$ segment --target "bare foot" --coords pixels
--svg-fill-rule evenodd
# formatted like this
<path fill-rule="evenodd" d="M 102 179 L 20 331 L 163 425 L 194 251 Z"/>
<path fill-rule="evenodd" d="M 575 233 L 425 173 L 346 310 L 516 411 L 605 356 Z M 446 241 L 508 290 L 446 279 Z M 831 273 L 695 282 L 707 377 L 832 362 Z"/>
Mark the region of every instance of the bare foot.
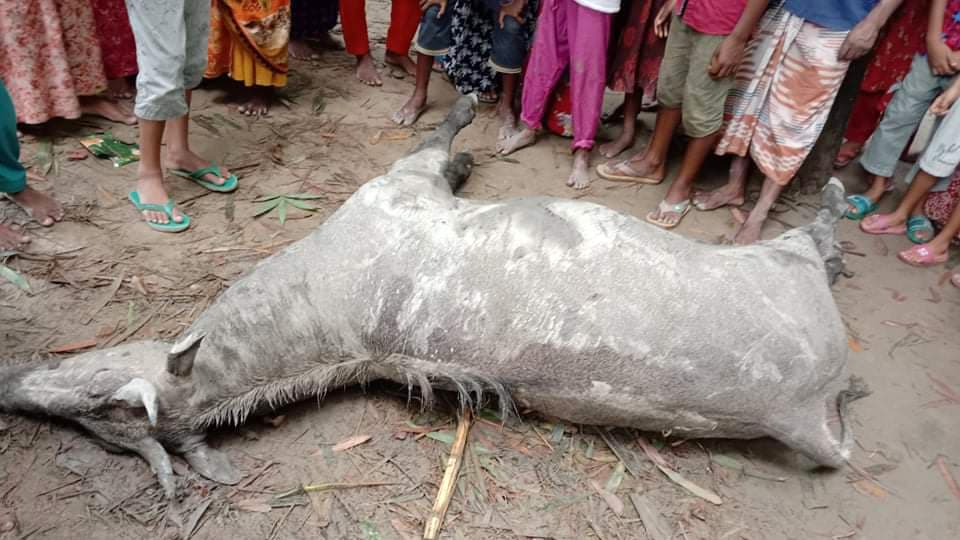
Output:
<path fill-rule="evenodd" d="M 170 198 L 163 186 L 163 174 L 159 171 L 151 171 L 147 172 L 140 170 L 137 185 L 137 190 L 141 203 L 147 204 L 165 205 Z M 163 224 L 169 223 L 170 219 L 165 212 L 161 212 L 148 210 L 144 210 L 142 213 L 144 219 L 149 222 Z M 178 208 L 175 207 L 172 212 L 173 220 L 177 223 L 183 222 L 183 217 Z"/>
<path fill-rule="evenodd" d="M 612 158 L 618 155 L 633 145 L 635 134 L 632 130 L 623 130 L 619 136 L 613 141 L 604 144 L 599 147 L 599 151 L 601 155 L 607 158 Z"/>
<path fill-rule="evenodd" d="M 48 227 L 62 220 L 64 213 L 61 205 L 53 198 L 28 186 L 22 192 L 6 195 L 19 206 L 33 219 L 42 225 Z"/>
<path fill-rule="evenodd" d="M 736 207 L 744 205 L 745 197 L 743 191 L 734 186 L 727 184 L 722 187 L 712 191 L 694 191 L 693 204 L 699 211 L 711 211 L 726 206 L 732 206 Z"/>
<path fill-rule="evenodd" d="M 575 189 L 580 190 L 587 188 L 591 181 L 589 169 L 589 151 L 585 149 L 579 149 L 575 151 L 573 167 L 570 176 L 567 181 L 567 185 Z"/>
<path fill-rule="evenodd" d="M 734 243 L 740 245 L 749 245 L 755 243 L 761 239 L 762 227 L 766 218 L 759 218 L 752 212 L 743 216 L 745 220 L 738 228 L 733 238 Z"/>
<path fill-rule="evenodd" d="M 525 126 L 523 129 L 516 131 L 511 135 L 502 141 L 498 141 L 496 148 L 497 153 L 503 155 L 508 155 L 516 151 L 532 144 L 536 141 L 537 136 L 536 131 Z"/>
<path fill-rule="evenodd" d="M 404 105 L 400 110 L 393 114 L 392 119 L 394 122 L 404 127 L 413 125 L 426 108 L 425 104 L 426 100 L 425 96 L 414 94 Z"/>
<path fill-rule="evenodd" d="M 305 40 L 289 40 L 288 53 L 290 57 L 300 60 L 316 60 L 320 58 L 319 54 L 309 42 Z"/>
<path fill-rule="evenodd" d="M 21 232 L 18 227 L 0 224 L 0 249 L 7 250 L 15 250 L 23 247 L 30 242 L 30 237 Z"/>
<path fill-rule="evenodd" d="M 358 58 L 356 69 L 356 77 L 363 83 L 372 86 L 382 86 L 382 80 L 377 70 L 372 57 L 369 53 L 363 56 Z"/>
<path fill-rule="evenodd" d="M 407 75 L 416 76 L 416 65 L 408 55 L 401 55 L 387 51 L 385 54 L 384 59 L 385 64 L 402 69 Z"/>
<path fill-rule="evenodd" d="M 498 143 L 507 139 L 517 132 L 517 115 L 510 105 L 501 100 L 497 108 L 497 115 L 501 121 L 501 126 L 498 133 Z"/>
<path fill-rule="evenodd" d="M 129 106 L 117 102 L 101 96 L 82 96 L 80 99 L 80 107 L 83 114 L 93 115 L 102 117 L 114 122 L 130 125 L 136 124 L 137 120 L 132 110 Z"/>
<path fill-rule="evenodd" d="M 661 163 L 649 157 L 646 150 L 628 159 L 629 168 L 639 177 L 649 180 L 647 183 L 658 183 L 662 182 L 666 175 L 666 167 L 665 163 Z"/>
<path fill-rule="evenodd" d="M 269 113 L 270 107 L 272 101 L 273 89 L 269 87 L 251 87 L 243 89 L 245 94 L 243 101 L 238 107 L 238 112 L 248 116 L 254 116 L 258 118 L 265 116 Z"/>
<path fill-rule="evenodd" d="M 130 99 L 134 97 L 136 93 L 135 88 L 126 78 L 121 78 L 117 79 L 113 79 L 108 81 L 107 95 L 112 99 L 116 100 L 123 99 Z"/>
<path fill-rule="evenodd" d="M 168 153 L 166 167 L 173 169 L 180 169 L 188 171 L 195 171 L 202 168 L 209 167 L 212 163 L 208 160 L 206 160 L 189 150 L 177 152 L 171 149 Z M 211 173 L 205 175 L 203 179 L 218 185 L 223 185 L 227 179 L 232 175 L 225 167 L 220 166 L 221 178 Z M 156 204 L 164 204 L 168 199 L 165 199 Z M 148 178 L 154 176 L 149 173 Z M 155 201 L 144 201 L 142 202 L 153 202 Z M 141 191 L 141 196 L 145 194 Z M 162 184 L 160 188 L 162 192 Z"/>

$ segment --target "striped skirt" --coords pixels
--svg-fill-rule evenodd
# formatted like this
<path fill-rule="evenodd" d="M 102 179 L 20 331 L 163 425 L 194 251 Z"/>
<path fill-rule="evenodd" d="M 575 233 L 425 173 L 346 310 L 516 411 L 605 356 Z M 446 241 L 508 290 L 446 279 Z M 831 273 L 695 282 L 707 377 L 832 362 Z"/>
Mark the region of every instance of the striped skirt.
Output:
<path fill-rule="evenodd" d="M 786 185 L 794 177 L 815 144 L 823 128 L 849 64 L 838 59 L 838 54 L 848 32 L 830 30 L 805 21 L 781 7 L 773 7 L 764 15 L 757 32 L 748 45 L 744 61 L 737 73 L 735 86 L 726 101 L 724 134 L 716 150 L 717 155 L 733 154 L 743 157 L 749 155 L 766 176 L 780 185 Z"/>

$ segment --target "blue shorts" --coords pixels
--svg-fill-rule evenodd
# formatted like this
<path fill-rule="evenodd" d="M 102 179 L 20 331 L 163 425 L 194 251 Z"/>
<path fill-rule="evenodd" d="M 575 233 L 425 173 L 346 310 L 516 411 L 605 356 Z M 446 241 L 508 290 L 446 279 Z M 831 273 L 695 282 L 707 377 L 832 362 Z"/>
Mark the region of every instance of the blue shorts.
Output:
<path fill-rule="evenodd" d="M 448 5 L 442 17 L 438 17 L 439 6 L 433 5 L 423 13 L 415 42 L 415 50 L 420 54 L 437 57 L 447 54 L 452 41 L 451 30 L 455 1 L 473 1 L 485 6 L 494 20 L 494 29 L 492 35 L 492 52 L 489 65 L 498 73 L 517 74 L 521 72 L 527 50 L 523 34 L 522 24 L 514 17 L 506 17 L 502 29 L 499 23 L 500 0 L 448 0 Z"/>

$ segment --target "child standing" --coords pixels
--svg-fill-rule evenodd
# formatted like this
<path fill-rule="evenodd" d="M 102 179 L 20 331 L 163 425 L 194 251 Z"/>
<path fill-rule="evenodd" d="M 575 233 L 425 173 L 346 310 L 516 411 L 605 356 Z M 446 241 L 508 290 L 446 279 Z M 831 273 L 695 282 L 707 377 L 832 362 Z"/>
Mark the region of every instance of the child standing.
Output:
<path fill-rule="evenodd" d="M 137 189 L 128 196 L 150 228 L 163 232 L 181 232 L 190 226 L 190 218 L 179 211 L 163 187 L 164 175 L 161 160 L 161 145 L 166 131 L 167 163 L 174 174 L 185 177 L 211 191 L 226 192 L 237 189 L 237 178 L 226 170 L 198 156 L 190 149 L 188 136 L 191 90 L 200 84 L 207 62 L 208 37 L 211 5 L 209 0 L 126 0 L 131 24 L 135 36 L 139 69 L 135 113 L 139 120 L 140 132 L 140 156 Z"/>
<path fill-rule="evenodd" d="M 501 140 L 497 146 L 498 153 L 506 155 L 534 143 L 553 89 L 566 69 L 570 68 L 571 89 L 573 102 L 574 166 L 566 185 L 582 190 L 589 185 L 589 156 L 600 120 L 606 75 L 606 58 L 612 15 L 620 10 L 620 0 L 545 0 L 538 21 L 532 49 L 524 79 L 521 119 L 524 125 L 520 131 Z"/>
<path fill-rule="evenodd" d="M 504 127 L 501 131 L 501 138 L 512 130 L 515 122 L 514 100 L 526 51 L 526 42 L 523 32 L 523 21 L 521 15 L 527 0 L 451 0 L 450 4 L 454 2 L 471 2 L 480 6 L 495 22 L 492 34 L 492 52 L 489 63 L 490 67 L 502 77 L 502 88 L 498 108 Z M 426 8 L 423 13 L 414 48 L 418 54 L 415 91 L 411 97 L 402 108 L 393 115 L 393 121 L 402 126 L 411 126 L 425 109 L 430 78 L 435 57 L 447 55 L 453 40 L 452 27 L 455 11 L 447 0 L 425 0 Z"/>
<path fill-rule="evenodd" d="M 611 90 L 624 93 L 623 116 L 623 126 L 620 136 L 616 139 L 599 147 L 600 154 L 607 158 L 613 158 L 633 145 L 635 139 L 637 116 L 644 103 L 651 104 L 656 101 L 656 91 L 658 76 L 665 47 L 664 36 L 657 32 L 657 19 L 666 0 L 632 0 L 629 7 L 621 11 L 622 26 L 619 30 L 619 37 L 612 52 L 608 81 L 608 86 Z"/>
<path fill-rule="evenodd" d="M 662 107 L 658 114 L 652 139 L 644 151 L 627 160 L 598 167 L 598 174 L 607 180 L 658 184 L 665 179 L 667 152 L 675 130 L 682 121 L 685 133 L 691 138 L 679 172 L 663 201 L 645 217 L 647 221 L 664 228 L 676 227 L 689 210 L 692 186 L 706 157 L 718 141 L 723 123 L 724 104 L 734 81 L 733 76 L 742 59 L 746 44 L 768 4 L 766 0 L 669 0 L 663 9 L 669 10 L 675 7 L 658 82 L 658 98 Z"/>

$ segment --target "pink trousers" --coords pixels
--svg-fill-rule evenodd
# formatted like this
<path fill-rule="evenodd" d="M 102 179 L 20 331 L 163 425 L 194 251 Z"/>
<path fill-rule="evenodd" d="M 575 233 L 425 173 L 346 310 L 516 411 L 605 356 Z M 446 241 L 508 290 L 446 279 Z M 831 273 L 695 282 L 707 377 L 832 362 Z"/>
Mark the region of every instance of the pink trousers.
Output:
<path fill-rule="evenodd" d="M 592 149 L 599 125 L 606 79 L 606 56 L 612 16 L 580 5 L 573 0 L 544 0 L 524 78 L 521 119 L 529 128 L 540 129 L 549 97 L 564 71 L 569 65 L 574 137 L 573 149 Z"/>

